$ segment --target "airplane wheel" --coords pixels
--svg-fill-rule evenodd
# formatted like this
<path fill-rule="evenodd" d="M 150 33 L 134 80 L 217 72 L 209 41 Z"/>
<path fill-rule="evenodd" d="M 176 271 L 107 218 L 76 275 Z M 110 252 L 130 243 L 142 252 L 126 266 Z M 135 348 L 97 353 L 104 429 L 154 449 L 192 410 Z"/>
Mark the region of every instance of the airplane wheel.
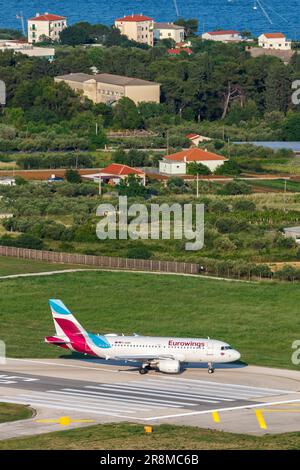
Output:
<path fill-rule="evenodd" d="M 143 367 L 139 369 L 139 373 L 143 375 L 148 373 L 148 369 Z"/>
<path fill-rule="evenodd" d="M 214 373 L 214 369 L 213 368 L 209 368 L 208 371 L 209 375 L 210 374 Z"/>

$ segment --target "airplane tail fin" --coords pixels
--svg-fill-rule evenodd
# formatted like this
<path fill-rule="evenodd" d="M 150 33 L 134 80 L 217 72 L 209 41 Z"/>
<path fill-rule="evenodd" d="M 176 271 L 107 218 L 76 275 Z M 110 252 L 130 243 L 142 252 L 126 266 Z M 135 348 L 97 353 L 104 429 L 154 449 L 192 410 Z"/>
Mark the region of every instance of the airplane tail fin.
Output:
<path fill-rule="evenodd" d="M 50 299 L 49 302 L 50 307 L 56 331 L 56 335 L 59 337 L 67 337 L 71 339 L 74 335 L 86 335 L 86 331 L 84 329 L 60 299 Z"/>

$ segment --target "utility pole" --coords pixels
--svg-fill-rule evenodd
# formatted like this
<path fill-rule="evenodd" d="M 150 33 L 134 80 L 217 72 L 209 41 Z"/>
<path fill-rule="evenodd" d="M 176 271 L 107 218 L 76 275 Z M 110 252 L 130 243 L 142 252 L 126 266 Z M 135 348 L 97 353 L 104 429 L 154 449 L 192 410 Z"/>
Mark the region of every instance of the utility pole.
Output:
<path fill-rule="evenodd" d="M 168 129 L 166 133 L 167 141 L 167 156 L 169 153 L 169 131 Z"/>
<path fill-rule="evenodd" d="M 284 183 L 284 212 L 286 212 L 286 197 L 287 185 L 287 181 L 285 178 Z"/>
<path fill-rule="evenodd" d="M 99 171 L 99 194 L 101 197 L 102 193 L 102 179 L 100 169 Z"/>
<path fill-rule="evenodd" d="M 199 174 L 197 171 L 196 186 L 196 197 L 199 198 Z"/>
<path fill-rule="evenodd" d="M 98 124 L 96 121 L 95 130 L 96 135 L 98 135 Z"/>

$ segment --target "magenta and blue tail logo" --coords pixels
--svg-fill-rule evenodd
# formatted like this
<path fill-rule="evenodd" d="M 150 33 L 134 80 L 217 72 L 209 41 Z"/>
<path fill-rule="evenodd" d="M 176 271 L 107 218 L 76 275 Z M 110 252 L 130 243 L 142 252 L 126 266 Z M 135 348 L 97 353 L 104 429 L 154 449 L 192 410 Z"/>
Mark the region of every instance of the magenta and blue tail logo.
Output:
<path fill-rule="evenodd" d="M 102 335 L 97 335 L 86 332 L 86 331 L 60 299 L 50 299 L 49 302 L 55 325 L 57 334 L 63 334 L 68 338 L 73 349 L 79 352 L 83 352 L 93 356 L 97 355 L 95 348 L 112 348 L 106 337 Z"/>

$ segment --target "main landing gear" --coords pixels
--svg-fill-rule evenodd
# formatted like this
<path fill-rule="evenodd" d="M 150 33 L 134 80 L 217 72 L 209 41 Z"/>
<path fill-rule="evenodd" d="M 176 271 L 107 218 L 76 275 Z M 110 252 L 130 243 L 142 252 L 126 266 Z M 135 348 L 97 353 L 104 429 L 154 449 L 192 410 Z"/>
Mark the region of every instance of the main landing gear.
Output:
<path fill-rule="evenodd" d="M 210 374 L 214 373 L 215 370 L 213 366 L 213 363 L 208 363 L 208 373 Z"/>
<path fill-rule="evenodd" d="M 140 366 L 139 373 L 143 375 L 148 373 L 149 371 L 150 369 L 151 371 L 151 366 L 149 365 L 143 365 L 141 368 Z"/>

